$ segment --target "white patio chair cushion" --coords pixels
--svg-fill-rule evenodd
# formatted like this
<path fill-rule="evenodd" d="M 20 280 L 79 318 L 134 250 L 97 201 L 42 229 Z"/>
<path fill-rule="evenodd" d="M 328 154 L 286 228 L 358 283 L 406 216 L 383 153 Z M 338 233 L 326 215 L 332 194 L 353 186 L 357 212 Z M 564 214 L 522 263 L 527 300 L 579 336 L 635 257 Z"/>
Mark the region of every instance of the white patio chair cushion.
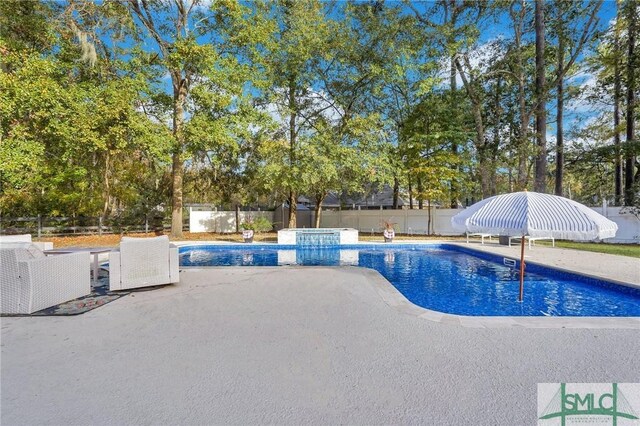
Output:
<path fill-rule="evenodd" d="M 28 242 L 8 242 L 0 241 L 0 248 L 11 248 L 16 249 L 17 260 L 22 261 L 35 258 L 40 258 L 47 256 L 41 251 L 39 247 L 32 243 Z"/>
<path fill-rule="evenodd" d="M 53 242 L 32 242 L 32 238 L 30 234 L 21 234 L 17 235 L 0 235 L 0 244 L 11 243 L 32 243 L 40 249 L 43 250 L 53 249 Z"/>
<path fill-rule="evenodd" d="M 5 243 L 26 242 L 30 243 L 32 242 L 32 238 L 30 234 L 20 234 L 16 235 L 1 235 L 0 238 L 0 243 Z"/>

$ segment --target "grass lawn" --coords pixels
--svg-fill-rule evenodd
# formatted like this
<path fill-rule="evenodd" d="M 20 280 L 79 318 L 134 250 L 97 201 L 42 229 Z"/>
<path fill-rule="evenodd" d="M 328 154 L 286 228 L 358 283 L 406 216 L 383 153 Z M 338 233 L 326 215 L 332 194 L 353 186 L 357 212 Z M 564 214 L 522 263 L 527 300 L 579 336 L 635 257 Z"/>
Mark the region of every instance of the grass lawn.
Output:
<path fill-rule="evenodd" d="M 582 243 L 565 241 L 556 241 L 556 247 L 605 253 L 640 258 L 640 245 L 635 244 Z M 121 236 L 119 234 L 99 235 L 52 237 L 43 237 L 41 241 L 53 241 L 55 247 L 75 247 L 82 246 L 87 247 L 118 246 Z M 186 231 L 180 241 L 212 241 L 243 242 L 241 234 L 190 233 Z M 395 241 L 411 240 L 424 241 L 428 240 L 453 241 L 464 241 L 465 237 L 447 237 L 416 235 L 411 236 L 403 235 L 396 235 Z M 277 242 L 277 236 L 275 232 L 256 234 L 254 242 Z M 363 242 L 380 242 L 384 239 L 381 234 L 372 235 L 362 232 L 358 238 Z M 133 237 L 152 237 L 153 233 L 145 234 L 129 234 Z M 538 240 L 537 245 L 551 246 L 550 242 Z"/>
<path fill-rule="evenodd" d="M 640 245 L 636 244 L 614 244 L 602 243 L 582 242 L 560 241 L 556 241 L 556 247 L 604 253 L 618 255 L 640 258 Z M 546 241 L 538 241 L 535 245 L 540 245 L 551 246 L 551 243 Z"/>

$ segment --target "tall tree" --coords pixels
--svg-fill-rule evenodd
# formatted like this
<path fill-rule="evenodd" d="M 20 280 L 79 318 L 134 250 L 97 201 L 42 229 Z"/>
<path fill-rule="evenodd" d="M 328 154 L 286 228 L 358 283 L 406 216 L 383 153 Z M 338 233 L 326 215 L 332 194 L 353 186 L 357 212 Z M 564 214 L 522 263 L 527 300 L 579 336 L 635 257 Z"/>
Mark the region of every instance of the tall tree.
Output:
<path fill-rule="evenodd" d="M 278 178 L 270 181 L 286 191 L 289 208 L 288 227 L 296 227 L 296 214 L 298 197 L 305 188 L 300 173 L 304 170 L 301 165 L 304 146 L 300 142 L 300 137 L 313 130 L 315 121 L 322 119 L 324 114 L 332 108 L 331 102 L 326 102 L 317 88 L 317 84 L 320 79 L 320 70 L 324 61 L 329 59 L 330 41 L 335 23 L 328 16 L 330 5 L 314 0 L 295 1 L 289 0 L 280 0 L 270 3 L 260 4 L 264 14 L 269 15 L 274 23 L 272 33 L 263 58 L 263 66 L 268 77 L 269 87 L 264 92 L 261 100 L 264 108 L 272 111 L 275 118 L 281 125 L 276 138 L 286 140 L 285 158 L 280 159 Z M 307 143 L 313 139 L 306 138 Z"/>
<path fill-rule="evenodd" d="M 530 150 L 529 145 L 531 111 L 528 104 L 527 89 L 527 76 L 526 59 L 525 55 L 527 50 L 524 40 L 526 26 L 528 14 L 528 3 L 524 0 L 510 2 L 509 13 L 511 18 L 514 32 L 513 48 L 511 50 L 513 75 L 517 84 L 517 92 L 519 124 L 516 134 L 517 175 L 515 188 L 521 190 L 526 188 L 529 178 L 528 159 Z"/>
<path fill-rule="evenodd" d="M 546 192 L 547 164 L 546 127 L 546 87 L 545 52 L 545 41 L 544 0 L 535 0 L 535 23 L 536 45 L 536 82 L 535 86 L 536 102 L 535 116 L 536 116 L 536 145 L 534 190 L 537 192 Z"/>
<path fill-rule="evenodd" d="M 565 27 L 566 22 L 561 15 L 556 21 L 556 31 L 558 40 L 557 49 L 557 64 L 556 75 L 557 79 L 556 94 L 557 105 L 556 110 L 556 159 L 555 182 L 555 195 L 563 196 L 564 153 L 564 129 L 563 125 L 564 115 L 564 73 L 566 28 Z M 559 9 L 561 6 L 562 2 L 557 4 Z"/>
<path fill-rule="evenodd" d="M 551 31 L 557 42 L 556 46 L 556 60 L 555 81 L 557 106 L 556 111 L 556 152 L 555 191 L 556 195 L 563 195 L 564 157 L 564 125 L 565 77 L 572 72 L 572 67 L 576 60 L 577 55 L 581 54 L 585 46 L 595 40 L 595 36 L 598 32 L 598 22 L 597 15 L 603 0 L 593 0 L 585 3 L 581 3 L 565 0 L 560 0 L 549 4 L 550 11 L 549 18 Z M 571 27 L 582 27 L 582 32 L 570 31 Z"/>
<path fill-rule="evenodd" d="M 407 2 L 426 37 L 431 43 L 436 42 L 442 56 L 441 61 L 447 64 L 447 70 L 450 99 L 452 105 L 459 100 L 457 79 L 457 75 L 462 74 L 458 66 L 464 67 L 466 75 L 461 77 L 467 79 L 467 84 L 463 84 L 464 88 L 472 102 L 475 113 L 475 120 L 476 132 L 475 143 L 478 159 L 482 192 L 489 195 L 491 191 L 486 191 L 488 184 L 482 180 L 490 177 L 482 162 L 488 159 L 483 155 L 486 151 L 480 138 L 484 137 L 485 125 L 482 121 L 486 119 L 481 116 L 481 109 L 482 96 L 479 85 L 482 79 L 474 78 L 478 74 L 469 61 L 459 59 L 468 55 L 474 48 L 479 36 L 479 21 L 488 14 L 488 3 L 481 1 L 447 0 L 439 0 L 431 7 L 431 2 Z M 450 204 L 453 209 L 459 204 L 459 182 L 455 179 L 450 182 Z M 457 139 L 448 141 L 452 155 L 461 154 Z M 429 50 L 435 50 L 429 44 L 425 43 Z"/>
<path fill-rule="evenodd" d="M 146 1 L 128 0 L 128 6 L 137 23 L 146 29 L 148 36 L 155 41 L 171 79 L 172 89 L 172 129 L 174 144 L 172 151 L 172 212 L 171 233 L 173 237 L 182 237 L 184 159 L 183 154 L 185 142 L 184 134 L 185 112 L 185 104 L 194 78 L 208 55 L 214 55 L 210 49 L 202 49 L 198 46 L 190 32 L 190 17 L 198 1 L 188 3 L 183 0 L 177 0 L 172 3 L 167 1 L 150 3 Z M 160 19 L 167 22 L 155 22 Z"/>
<path fill-rule="evenodd" d="M 622 14 L 620 12 L 621 4 L 621 0 L 616 0 L 616 21 L 614 25 L 613 58 L 614 75 L 613 112 L 614 136 L 614 144 L 616 148 L 615 163 L 615 195 L 614 202 L 616 206 L 622 205 L 622 178 L 623 172 L 621 154 L 620 119 L 620 107 L 622 99 L 621 69 L 622 64 L 620 52 L 621 48 L 620 31 Z"/>
<path fill-rule="evenodd" d="M 338 171 L 338 179 L 325 175 L 322 167 L 317 170 L 317 183 L 312 185 L 311 192 L 314 196 L 316 205 L 316 227 L 320 224 L 321 204 L 330 190 L 342 193 L 361 192 L 365 187 L 385 183 L 389 180 L 389 162 L 385 154 L 388 150 L 386 134 L 382 131 L 383 121 L 374 96 L 383 87 L 384 68 L 399 46 L 394 43 L 397 39 L 395 27 L 388 31 L 381 31 L 380 23 L 392 20 L 396 17 L 397 10 L 382 8 L 369 4 L 346 3 L 337 11 L 340 15 L 328 44 L 330 61 L 326 61 L 320 68 L 319 92 L 325 101 L 333 106 L 328 110 L 331 120 L 324 120 L 325 130 L 320 131 L 330 143 L 325 157 L 331 158 Z"/>
<path fill-rule="evenodd" d="M 242 108 L 233 100 L 242 96 L 246 71 L 233 47 L 242 44 L 253 46 L 263 30 L 260 19 L 254 20 L 251 9 L 234 0 L 213 3 L 207 8 L 205 2 L 200 0 L 162 0 L 151 2 L 144 0 L 128 0 L 126 4 L 133 23 L 145 31 L 146 38 L 155 42 L 157 63 L 165 69 L 171 81 L 170 97 L 171 125 L 173 139 L 172 160 L 172 221 L 171 232 L 174 237 L 182 236 L 183 198 L 183 182 L 186 159 L 190 142 L 188 135 L 199 133 L 193 130 L 187 131 L 187 117 L 198 112 L 193 103 L 203 103 L 210 113 L 200 113 L 200 120 L 194 120 L 194 125 L 202 124 L 211 130 L 211 122 L 217 120 L 223 110 L 230 111 Z M 204 88 L 195 96 L 191 96 L 196 87 Z M 205 151 L 209 148 L 214 151 L 216 147 L 204 147 Z"/>
<path fill-rule="evenodd" d="M 469 139 L 472 135 L 465 128 L 465 123 L 459 121 L 457 116 L 449 114 L 451 107 L 448 93 L 435 93 L 425 97 L 421 103 L 414 109 L 403 127 L 406 142 L 402 148 L 406 153 L 408 160 L 409 171 L 418 183 L 415 194 L 421 210 L 425 200 L 430 208 L 432 201 L 447 199 L 451 190 L 448 181 L 455 180 L 460 173 L 458 165 L 462 163 L 461 157 L 451 152 L 449 145 L 442 142 L 453 140 L 460 141 Z M 428 215 L 428 229 L 430 230 L 431 211 Z"/>
<path fill-rule="evenodd" d="M 317 1 L 295 2 L 284 1 L 271 4 L 270 12 L 277 23 L 269 49 L 274 53 L 265 55 L 265 66 L 269 71 L 270 87 L 264 95 L 265 107 L 273 112 L 274 118 L 279 125 L 271 140 L 263 141 L 259 150 L 269 175 L 262 174 L 264 183 L 273 190 L 284 190 L 289 203 L 288 227 L 295 227 L 296 202 L 299 195 L 308 195 L 314 199 L 316 208 L 316 225 L 319 225 L 322 204 L 329 191 L 352 192 L 362 189 L 363 178 L 372 183 L 383 179 L 385 175 L 381 154 L 386 150 L 381 132 L 382 121 L 372 105 L 371 94 L 380 83 L 380 73 L 390 56 L 382 54 L 391 46 L 384 32 L 375 31 L 377 10 L 374 6 L 344 3 L 337 9 L 327 9 L 328 5 Z"/>
<path fill-rule="evenodd" d="M 627 106 L 626 111 L 626 139 L 627 145 L 635 141 L 635 104 L 637 87 L 636 86 L 636 71 L 639 64 L 637 58 L 637 53 L 635 48 L 638 22 L 638 2 L 635 0 L 627 0 L 626 8 L 627 28 L 627 66 L 626 79 L 627 87 L 626 102 Z M 633 205 L 635 197 L 635 189 L 634 184 L 636 171 L 635 156 L 629 149 L 625 159 L 625 205 L 629 206 Z"/>
<path fill-rule="evenodd" d="M 455 36 L 458 17 L 462 11 L 464 11 L 463 5 L 459 4 L 456 0 L 445 0 L 443 4 L 444 12 L 444 21 L 445 25 L 449 26 L 446 45 L 452 48 L 456 43 Z M 454 48 L 449 60 L 449 88 L 452 99 L 456 99 L 457 91 L 457 72 L 455 62 L 455 50 Z M 451 180 L 450 191 L 451 200 L 450 205 L 451 208 L 457 208 L 459 203 L 459 196 L 458 185 L 455 178 Z M 454 156 L 458 156 L 458 145 L 457 141 L 452 141 L 451 146 L 451 152 Z M 459 167 L 457 165 L 453 167 Z"/>

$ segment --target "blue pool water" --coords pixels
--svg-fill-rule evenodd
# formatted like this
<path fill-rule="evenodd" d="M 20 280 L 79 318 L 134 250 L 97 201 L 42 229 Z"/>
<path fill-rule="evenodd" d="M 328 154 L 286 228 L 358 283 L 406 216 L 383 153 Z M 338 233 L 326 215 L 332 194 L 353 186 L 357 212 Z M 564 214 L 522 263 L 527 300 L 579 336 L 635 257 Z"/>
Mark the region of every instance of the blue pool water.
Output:
<path fill-rule="evenodd" d="M 275 266 L 281 264 L 314 265 L 353 265 L 375 269 L 391 282 L 408 300 L 421 307 L 451 314 L 480 316 L 640 316 L 640 290 L 533 265 L 527 265 L 523 303 L 518 302 L 519 274 L 517 270 L 503 265 L 501 257 L 451 245 L 442 244 L 425 246 L 345 246 L 341 249 L 330 247 L 295 249 L 295 246 L 254 245 L 250 246 L 203 246 L 181 247 L 181 266 Z"/>

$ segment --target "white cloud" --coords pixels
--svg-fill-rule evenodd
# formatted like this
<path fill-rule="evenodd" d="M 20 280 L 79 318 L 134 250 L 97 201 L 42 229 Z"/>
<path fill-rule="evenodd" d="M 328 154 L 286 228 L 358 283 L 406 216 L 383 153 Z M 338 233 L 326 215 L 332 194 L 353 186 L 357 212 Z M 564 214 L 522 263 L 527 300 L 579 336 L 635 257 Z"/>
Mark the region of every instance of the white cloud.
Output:
<path fill-rule="evenodd" d="M 214 0 L 193 0 L 192 2 L 194 11 L 195 10 L 205 11 L 209 9 L 210 9 L 211 5 L 212 5 Z"/>
<path fill-rule="evenodd" d="M 499 49 L 498 53 L 501 57 L 505 53 L 500 44 L 501 37 L 496 37 L 472 48 L 465 52 L 468 56 L 470 65 L 472 70 L 477 70 L 481 73 L 487 72 L 491 64 L 495 61 L 496 49 Z M 449 58 L 444 58 L 439 61 L 439 67 L 438 77 L 442 79 L 441 88 L 448 88 L 449 84 L 451 63 Z M 463 86 L 463 81 L 459 73 L 460 72 L 456 72 L 456 84 L 459 89 Z M 462 67 L 466 74 L 469 71 L 461 59 Z"/>
<path fill-rule="evenodd" d="M 306 108 L 302 111 L 302 115 L 312 115 L 316 111 L 322 111 L 321 114 L 326 120 L 335 125 L 343 117 L 344 111 L 330 97 L 325 91 L 318 91 L 308 88 L 306 95 L 297 99 L 298 103 L 302 105 L 306 105 Z M 277 122 L 284 126 L 288 126 L 288 115 L 287 108 L 284 101 L 286 98 L 286 89 L 282 88 L 276 91 L 281 99 L 277 102 L 273 102 L 266 105 L 263 109 Z"/>

